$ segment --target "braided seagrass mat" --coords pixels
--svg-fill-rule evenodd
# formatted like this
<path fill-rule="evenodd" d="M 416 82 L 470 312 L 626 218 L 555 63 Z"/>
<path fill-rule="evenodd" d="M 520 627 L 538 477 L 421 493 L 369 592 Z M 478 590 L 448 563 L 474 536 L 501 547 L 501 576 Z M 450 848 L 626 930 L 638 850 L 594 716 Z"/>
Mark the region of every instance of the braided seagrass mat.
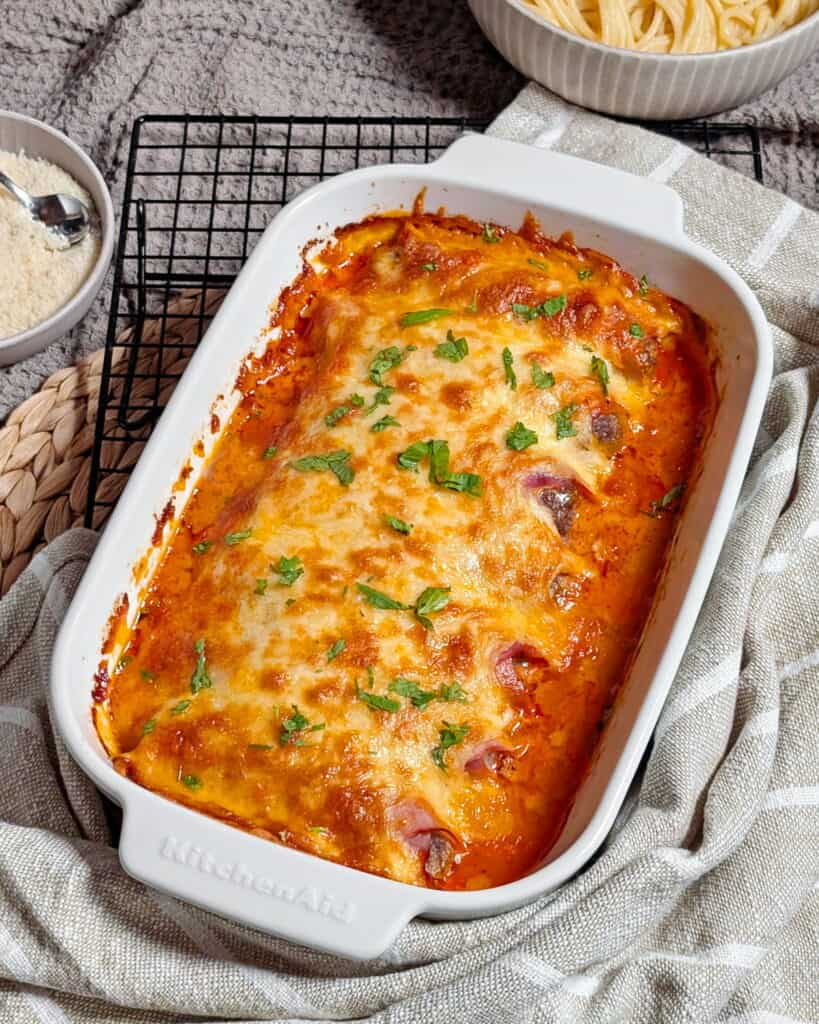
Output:
<path fill-rule="evenodd" d="M 34 555 L 44 546 L 66 530 L 84 523 L 105 353 L 104 347 L 77 365 L 55 372 L 38 391 L 13 411 L 0 431 L 0 596 L 4 595 Z M 167 311 L 174 319 L 150 318 L 145 320 L 129 402 L 154 404 L 154 389 L 160 381 L 156 405 L 165 406 L 203 331 L 203 317 L 212 317 L 224 297 L 225 290 L 214 289 L 204 292 L 184 291 L 168 302 Z M 130 433 L 116 423 L 124 382 L 116 373 L 111 379 L 106 398 L 103 434 L 109 439 L 102 443 L 96 501 L 114 502 L 119 495 L 148 438 L 152 424 Z M 128 327 L 119 334 L 111 355 L 111 371 L 124 370 L 134 327 Z M 111 507 L 94 508 L 93 528 L 102 527 Z"/>

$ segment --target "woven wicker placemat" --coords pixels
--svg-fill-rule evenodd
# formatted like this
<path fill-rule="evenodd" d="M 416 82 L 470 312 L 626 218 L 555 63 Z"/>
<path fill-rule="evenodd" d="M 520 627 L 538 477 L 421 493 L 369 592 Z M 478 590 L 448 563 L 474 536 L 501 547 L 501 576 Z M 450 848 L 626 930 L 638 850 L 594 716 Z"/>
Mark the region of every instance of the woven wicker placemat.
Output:
<path fill-rule="evenodd" d="M 105 349 L 101 349 L 77 365 L 55 372 L 38 391 L 13 411 L 0 431 L 0 595 L 5 594 L 36 552 L 66 530 L 83 523 L 91 471 L 91 462 Z M 208 290 L 202 306 L 202 292 L 183 292 L 170 302 L 167 310 L 175 319 L 146 319 L 136 369 L 139 376 L 129 399 L 152 402 L 157 371 L 161 382 L 158 403 L 164 406 L 190 356 L 201 327 L 200 312 L 211 316 L 223 299 L 224 290 Z M 106 440 L 102 447 L 97 500 L 115 502 L 150 433 L 150 424 L 135 434 L 128 433 L 115 422 L 124 380 L 115 376 L 110 384 L 105 423 Z M 120 333 L 112 353 L 112 369 L 124 364 L 133 330 L 130 326 Z M 99 506 L 95 511 L 94 528 L 101 526 L 111 509 Z"/>

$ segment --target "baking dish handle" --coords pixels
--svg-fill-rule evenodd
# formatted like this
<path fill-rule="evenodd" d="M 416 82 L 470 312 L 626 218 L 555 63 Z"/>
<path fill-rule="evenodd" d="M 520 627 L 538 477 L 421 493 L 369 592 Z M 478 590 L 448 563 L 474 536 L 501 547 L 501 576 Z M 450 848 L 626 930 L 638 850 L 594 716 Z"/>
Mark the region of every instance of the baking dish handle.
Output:
<path fill-rule="evenodd" d="M 423 890 L 357 871 L 271 842 L 234 829 L 146 791 L 127 801 L 119 847 L 120 862 L 129 875 L 152 887 L 213 912 L 286 939 L 353 959 L 371 959 L 384 953 L 409 921 L 423 909 Z"/>
<path fill-rule="evenodd" d="M 567 214 L 593 218 L 627 231 L 636 231 L 667 239 L 684 238 L 682 200 L 674 190 L 659 182 L 586 160 L 529 145 L 490 136 L 470 134 L 455 140 L 435 163 L 436 167 L 454 176 L 460 185 L 470 185 L 498 192 L 516 192 L 529 197 L 538 197 L 545 206 L 555 205 L 565 222 Z"/>

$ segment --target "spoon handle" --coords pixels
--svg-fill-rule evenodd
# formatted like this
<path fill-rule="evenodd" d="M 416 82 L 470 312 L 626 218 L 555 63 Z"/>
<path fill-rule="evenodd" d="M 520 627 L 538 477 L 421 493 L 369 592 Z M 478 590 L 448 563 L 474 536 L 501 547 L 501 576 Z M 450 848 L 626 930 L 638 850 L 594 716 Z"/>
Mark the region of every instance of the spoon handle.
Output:
<path fill-rule="evenodd" d="M 33 204 L 32 197 L 24 190 L 18 186 L 6 175 L 0 170 L 0 185 L 6 188 L 27 210 L 33 210 Z"/>

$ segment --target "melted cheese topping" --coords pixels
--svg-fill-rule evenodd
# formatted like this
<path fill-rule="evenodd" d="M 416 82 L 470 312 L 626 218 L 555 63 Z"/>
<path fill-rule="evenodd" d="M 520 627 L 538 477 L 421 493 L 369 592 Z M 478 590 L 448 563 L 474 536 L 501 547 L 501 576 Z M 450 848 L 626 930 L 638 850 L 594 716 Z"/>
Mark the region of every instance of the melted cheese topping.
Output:
<path fill-rule="evenodd" d="M 118 768 L 144 786 L 258 834 L 361 869 L 420 885 L 473 889 L 510 881 L 539 865 L 558 835 L 650 609 L 684 486 L 713 413 L 712 378 L 704 327 L 685 307 L 636 279 L 601 254 L 542 236 L 531 218 L 517 232 L 417 210 L 346 227 L 282 297 L 273 317 L 277 339 L 239 380 L 244 398 L 220 439 L 150 588 L 109 685 L 95 689 L 97 725 Z"/>

